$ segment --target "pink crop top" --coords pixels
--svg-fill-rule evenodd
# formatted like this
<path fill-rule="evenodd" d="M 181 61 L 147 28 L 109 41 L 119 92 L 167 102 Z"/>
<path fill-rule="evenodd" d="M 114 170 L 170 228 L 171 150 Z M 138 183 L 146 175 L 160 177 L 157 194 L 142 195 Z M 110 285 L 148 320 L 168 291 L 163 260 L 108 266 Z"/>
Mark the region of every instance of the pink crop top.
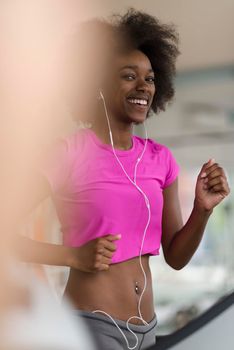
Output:
<path fill-rule="evenodd" d="M 93 239 L 110 234 L 121 234 L 121 239 L 115 242 L 117 249 L 112 258 L 112 263 L 116 263 L 130 259 L 139 255 L 143 234 L 148 218 L 148 213 L 143 196 L 128 179 L 114 156 L 111 145 L 104 144 L 91 129 L 81 129 L 68 136 L 59 138 L 56 143 L 40 166 L 40 170 L 49 182 L 52 189 L 52 196 L 61 226 L 63 237 L 63 245 L 78 247 Z M 158 255 L 160 247 L 162 230 L 163 189 L 170 185 L 177 177 L 179 170 L 179 166 L 171 152 L 166 146 L 158 143 L 149 138 L 144 155 L 137 168 L 137 184 L 146 194 L 150 202 L 151 210 L 151 220 L 147 230 L 142 254 Z M 134 166 L 138 157 L 143 151 L 145 139 L 132 134 L 132 147 L 127 150 L 116 149 L 116 153 L 129 176 L 133 179 Z"/>

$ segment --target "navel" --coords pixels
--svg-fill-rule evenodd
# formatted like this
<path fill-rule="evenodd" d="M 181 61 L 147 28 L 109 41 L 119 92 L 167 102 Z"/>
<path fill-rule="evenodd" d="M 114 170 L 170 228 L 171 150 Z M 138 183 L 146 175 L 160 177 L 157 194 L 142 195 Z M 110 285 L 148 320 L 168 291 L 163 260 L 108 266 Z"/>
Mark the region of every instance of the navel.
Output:
<path fill-rule="evenodd" d="M 135 290 L 136 294 L 139 294 L 140 292 L 140 288 L 137 281 L 136 283 L 135 281 Z"/>

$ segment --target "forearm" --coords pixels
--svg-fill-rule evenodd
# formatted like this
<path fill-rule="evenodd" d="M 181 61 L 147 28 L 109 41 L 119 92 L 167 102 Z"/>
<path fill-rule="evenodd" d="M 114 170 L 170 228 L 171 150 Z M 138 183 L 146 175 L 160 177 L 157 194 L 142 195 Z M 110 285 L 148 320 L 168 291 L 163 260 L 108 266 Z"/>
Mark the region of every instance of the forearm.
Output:
<path fill-rule="evenodd" d="M 195 203 L 190 216 L 185 225 L 175 235 L 172 240 L 167 252 L 166 257 L 167 263 L 172 267 L 178 270 L 182 268 L 187 264 L 194 254 L 198 247 L 201 241 L 206 225 L 211 214 L 213 210 L 200 210 Z"/>
<path fill-rule="evenodd" d="M 110 234 L 87 242 L 83 245 L 78 247 L 68 247 L 60 245 L 38 242 L 18 234 L 15 238 L 14 243 L 14 248 L 13 250 L 16 256 L 21 260 L 25 262 L 59 266 L 65 266 L 85 272 L 93 272 L 104 271 L 108 269 L 111 262 L 111 259 L 116 249 L 114 242 L 120 239 L 120 235 L 116 235 Z"/>
<path fill-rule="evenodd" d="M 16 235 L 14 243 L 14 252 L 17 257 L 21 260 L 25 262 L 42 264 L 60 266 L 68 266 L 69 256 L 69 247 L 63 246 L 64 245 L 59 245 L 36 241 L 24 236 L 20 235 Z"/>

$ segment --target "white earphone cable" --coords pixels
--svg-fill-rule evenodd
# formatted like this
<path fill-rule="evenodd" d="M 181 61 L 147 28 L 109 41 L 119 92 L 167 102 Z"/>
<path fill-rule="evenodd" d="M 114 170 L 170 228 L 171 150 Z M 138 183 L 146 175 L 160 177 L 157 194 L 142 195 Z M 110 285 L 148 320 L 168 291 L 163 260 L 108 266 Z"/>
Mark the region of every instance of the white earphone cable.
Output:
<path fill-rule="evenodd" d="M 150 222 L 151 216 L 150 206 L 149 199 L 139 186 L 137 185 L 136 180 L 137 167 L 143 156 L 147 145 L 148 137 L 147 131 L 144 123 L 143 123 L 145 131 L 146 137 L 146 141 L 141 155 L 137 158 L 137 162 L 135 166 L 134 173 L 134 179 L 132 180 L 124 168 L 116 153 L 114 146 L 113 138 L 111 130 L 109 118 L 104 96 L 100 90 L 100 95 L 102 99 L 107 120 L 110 138 L 111 143 L 113 152 L 115 157 L 129 181 L 132 183 L 143 196 L 145 200 L 146 206 L 148 210 L 148 220 L 144 231 L 142 240 L 141 245 L 139 257 L 139 263 L 143 274 L 144 280 L 144 286 L 138 302 L 138 312 L 139 316 L 131 316 L 126 322 L 127 329 L 133 334 L 136 339 L 136 344 L 132 347 L 129 346 L 128 340 L 126 336 L 111 315 L 110 315 L 104 311 L 100 310 L 95 310 L 91 312 L 96 313 L 102 313 L 108 316 L 114 323 L 121 333 L 126 342 L 127 346 L 129 350 L 134 350 L 137 346 L 139 341 L 137 335 L 129 328 L 129 323 L 131 319 L 138 319 L 142 321 L 144 325 L 149 325 L 143 318 L 141 311 L 141 304 L 143 296 L 146 290 L 147 284 L 147 278 L 142 262 L 142 254 L 146 233 L 148 227 Z"/>

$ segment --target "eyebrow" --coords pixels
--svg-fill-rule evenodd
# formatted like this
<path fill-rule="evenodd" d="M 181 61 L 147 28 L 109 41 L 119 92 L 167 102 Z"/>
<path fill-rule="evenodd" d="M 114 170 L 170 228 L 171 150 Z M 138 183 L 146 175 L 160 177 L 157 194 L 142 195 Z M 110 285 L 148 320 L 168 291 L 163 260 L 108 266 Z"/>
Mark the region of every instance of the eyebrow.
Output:
<path fill-rule="evenodd" d="M 120 71 L 124 69 L 133 69 L 134 70 L 140 68 L 136 65 L 127 65 L 125 66 L 124 66 L 120 68 Z M 153 69 L 151 68 L 147 70 L 149 71 L 147 72 L 153 72 L 154 73 Z"/>

